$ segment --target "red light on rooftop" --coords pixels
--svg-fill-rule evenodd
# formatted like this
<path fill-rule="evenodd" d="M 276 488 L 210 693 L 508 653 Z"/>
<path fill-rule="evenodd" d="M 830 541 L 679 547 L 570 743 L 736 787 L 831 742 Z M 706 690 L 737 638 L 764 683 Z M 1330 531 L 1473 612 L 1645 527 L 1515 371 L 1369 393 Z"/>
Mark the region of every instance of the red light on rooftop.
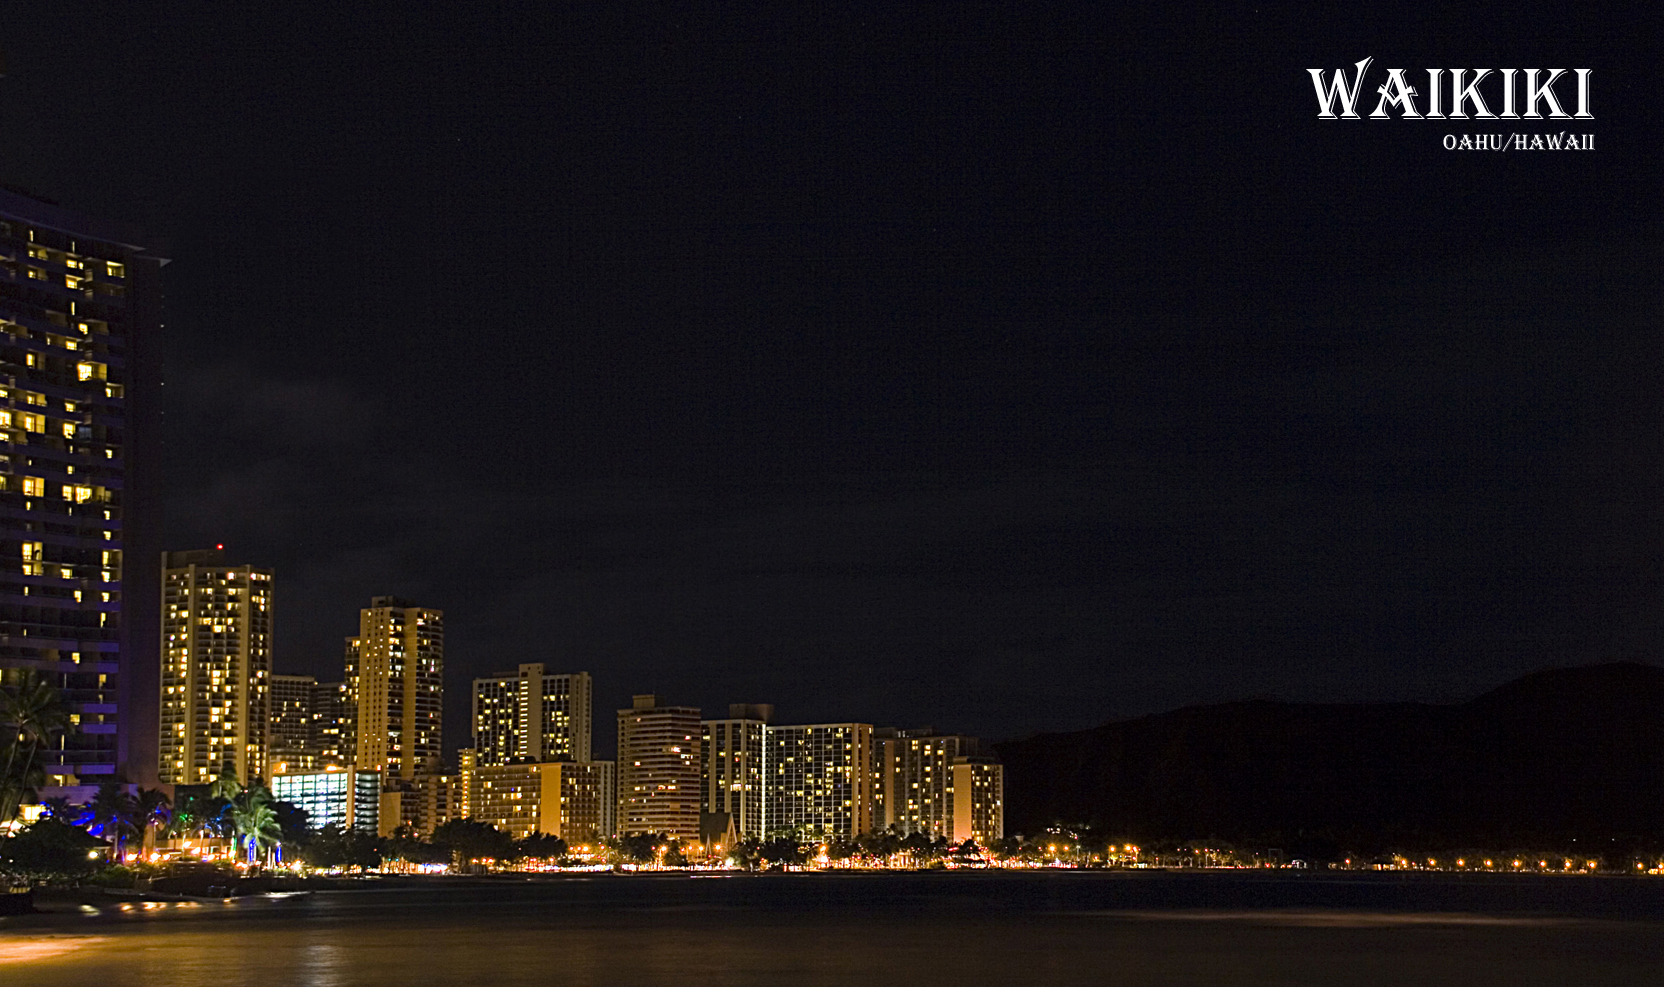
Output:
<path fill-rule="evenodd" d="M 215 547 L 217 551 L 218 550 L 224 550 L 224 543 L 217 543 Z"/>

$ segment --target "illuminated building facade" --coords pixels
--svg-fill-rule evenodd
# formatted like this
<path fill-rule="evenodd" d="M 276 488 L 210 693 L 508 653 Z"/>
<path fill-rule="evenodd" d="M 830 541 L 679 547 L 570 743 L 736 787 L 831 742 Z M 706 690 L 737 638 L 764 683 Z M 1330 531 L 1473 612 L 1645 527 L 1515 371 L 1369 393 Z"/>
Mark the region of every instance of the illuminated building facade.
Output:
<path fill-rule="evenodd" d="M 317 683 L 315 677 L 275 674 L 271 676 L 270 759 L 274 773 L 285 771 L 307 772 L 322 768 L 315 743 L 314 699 Z"/>
<path fill-rule="evenodd" d="M 419 837 L 429 837 L 436 828 L 451 820 L 465 818 L 467 777 L 457 773 L 441 772 L 417 774 L 413 779 L 389 779 L 381 792 L 379 815 L 380 835 L 391 836 L 400 828 Z"/>
<path fill-rule="evenodd" d="M 1003 836 L 1003 767 L 992 758 L 980 756 L 978 738 L 961 735 L 942 735 L 929 728 L 902 730 L 886 728 L 874 731 L 874 828 L 881 830 L 892 828 L 905 835 L 920 833 L 932 838 L 945 837 L 957 843 L 972 837 L 981 845 Z"/>
<path fill-rule="evenodd" d="M 605 793 L 604 776 L 609 765 L 592 762 L 553 761 L 476 766 L 468 784 L 472 818 L 492 825 L 520 840 L 534 833 L 558 836 L 572 843 L 592 841 L 602 835 L 602 801 Z"/>
<path fill-rule="evenodd" d="M 442 612 L 392 597 L 377 597 L 361 612 L 359 635 L 347 640 L 346 687 L 353 714 L 350 724 L 354 754 L 352 761 L 363 770 L 381 771 L 387 783 L 395 779 L 410 780 L 423 773 L 437 773 L 441 759 L 444 637 Z"/>
<path fill-rule="evenodd" d="M 632 708 L 618 711 L 617 826 L 618 834 L 659 833 L 689 841 L 697 841 L 700 834 L 700 756 L 701 734 L 700 711 L 695 707 L 661 705 L 655 695 L 635 695 Z"/>
<path fill-rule="evenodd" d="M 612 761 L 591 761 L 598 773 L 597 778 L 600 794 L 598 837 L 605 838 L 611 837 L 618 834 L 617 821 L 617 764 Z"/>
<path fill-rule="evenodd" d="M 473 748 L 464 748 L 457 751 L 458 763 L 458 774 L 462 781 L 458 796 L 458 808 L 459 818 L 473 818 L 477 798 L 474 788 L 477 777 L 478 760 Z"/>
<path fill-rule="evenodd" d="M 874 828 L 880 830 L 893 828 L 904 834 L 921 833 L 931 837 L 950 836 L 953 828 L 954 790 L 952 786 L 953 766 L 956 759 L 976 753 L 978 746 L 977 738 L 958 735 L 941 735 L 928 728 L 909 730 L 883 728 L 875 731 L 874 744 L 875 765 Z"/>
<path fill-rule="evenodd" d="M 219 549 L 164 553 L 163 566 L 161 718 L 159 736 L 161 782 L 169 784 L 203 785 L 228 772 L 244 783 L 267 777 L 271 711 L 272 574 L 268 569 L 226 565 Z"/>
<path fill-rule="evenodd" d="M 772 706 L 765 704 L 735 704 L 730 706 L 728 719 L 708 720 L 702 722 L 702 808 L 705 813 L 727 815 L 735 833 L 742 838 L 762 839 L 765 834 L 764 811 L 764 763 L 767 725 L 773 714 Z"/>
<path fill-rule="evenodd" d="M 974 756 L 956 758 L 952 766 L 953 812 L 948 836 L 956 845 L 970 838 L 984 848 L 1004 837 L 1003 818 L 1003 766 L 991 758 Z"/>
<path fill-rule="evenodd" d="M 504 764 L 516 760 L 547 761 L 566 760 L 582 762 L 590 761 L 592 732 L 592 683 L 589 673 L 554 674 L 545 672 L 544 664 L 521 664 L 517 672 L 474 680 L 472 708 L 475 756 L 479 764 Z"/>
<path fill-rule="evenodd" d="M 45 756 L 45 795 L 86 796 L 85 788 L 117 777 L 148 784 L 155 776 L 158 580 L 153 474 L 157 467 L 154 397 L 159 377 L 155 358 L 160 309 L 159 270 L 165 260 L 148 255 L 133 238 L 51 204 L 0 190 L 0 556 L 13 559 L 0 573 L 0 679 L 33 669 L 59 690 L 70 716 L 68 730 Z"/>
<path fill-rule="evenodd" d="M 764 830 L 769 834 L 799 833 L 811 836 L 852 836 L 872 830 L 873 771 L 872 726 L 860 723 L 767 726 L 765 752 Z"/>
<path fill-rule="evenodd" d="M 309 742 L 318 759 L 318 768 L 345 767 L 352 755 L 348 731 L 352 716 L 352 707 L 349 701 L 345 682 L 315 683 L 312 689 L 310 704 L 311 724 Z"/>
<path fill-rule="evenodd" d="M 378 822 L 381 780 L 377 772 L 350 769 L 274 774 L 270 781 L 270 789 L 275 799 L 293 804 L 307 812 L 309 825 L 316 831 L 330 825 L 372 834 L 379 832 Z"/>

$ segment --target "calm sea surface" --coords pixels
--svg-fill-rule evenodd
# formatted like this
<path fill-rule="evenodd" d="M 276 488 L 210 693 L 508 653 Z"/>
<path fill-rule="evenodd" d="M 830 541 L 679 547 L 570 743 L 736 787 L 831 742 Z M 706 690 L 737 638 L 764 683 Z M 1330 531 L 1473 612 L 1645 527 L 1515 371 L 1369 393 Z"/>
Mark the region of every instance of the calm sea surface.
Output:
<path fill-rule="evenodd" d="M 1410 985 L 1664 985 L 1664 879 L 1249 873 L 959 873 L 879 875 L 647 876 L 439 881 L 418 886 L 155 908 L 111 909 L 0 919 L 0 985 L 226 987 L 304 984 L 333 987 L 439 984 L 524 985 L 906 985 Z"/>

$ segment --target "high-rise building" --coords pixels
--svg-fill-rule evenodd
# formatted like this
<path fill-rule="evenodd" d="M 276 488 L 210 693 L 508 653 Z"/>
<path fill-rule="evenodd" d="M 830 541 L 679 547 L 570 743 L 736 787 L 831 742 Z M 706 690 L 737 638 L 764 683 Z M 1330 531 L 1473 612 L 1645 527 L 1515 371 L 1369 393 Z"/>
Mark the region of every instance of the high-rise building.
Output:
<path fill-rule="evenodd" d="M 872 824 L 872 726 L 860 722 L 766 727 L 764 825 L 767 834 L 799 833 L 812 836 L 853 836 L 870 831 Z"/>
<path fill-rule="evenodd" d="M 657 833 L 694 842 L 700 837 L 700 710 L 695 707 L 661 705 L 655 695 L 635 695 L 632 708 L 618 711 L 617 809 L 616 825 L 618 834 Z"/>
<path fill-rule="evenodd" d="M 462 781 L 458 795 L 457 806 L 458 818 L 473 818 L 475 814 L 474 808 L 479 801 L 473 786 L 477 779 L 478 760 L 475 751 L 471 748 L 462 748 L 457 751 L 458 774 Z"/>
<path fill-rule="evenodd" d="M 702 807 L 705 814 L 726 815 L 728 819 L 719 823 L 718 828 L 727 829 L 730 822 L 734 832 L 742 838 L 760 839 L 764 837 L 764 757 L 767 726 L 774 708 L 766 704 L 730 704 L 728 718 L 702 721 Z"/>
<path fill-rule="evenodd" d="M 313 676 L 273 674 L 271 678 L 270 759 L 274 772 L 304 772 L 321 769 L 315 734 L 314 699 L 318 683 Z"/>
<path fill-rule="evenodd" d="M 162 782 L 172 784 L 205 784 L 229 772 L 244 783 L 267 776 L 271 717 L 272 575 L 269 570 L 225 564 L 222 550 L 206 550 L 163 553 L 161 722 L 159 736 Z"/>
<path fill-rule="evenodd" d="M 874 731 L 874 829 L 894 829 L 903 834 L 921 833 L 933 838 L 944 837 L 958 843 L 971 838 L 984 845 L 1003 836 L 1003 768 L 994 758 L 980 755 L 978 738 L 961 735 L 942 735 L 929 728 L 902 730 L 887 728 Z"/>
<path fill-rule="evenodd" d="M 346 682 L 316 683 L 312 688 L 311 705 L 310 747 L 316 752 L 319 768 L 343 767 L 349 762 L 352 752 L 349 729 L 352 716 L 352 707 L 348 700 Z"/>
<path fill-rule="evenodd" d="M 617 793 L 617 763 L 612 761 L 591 761 L 598 773 L 597 782 L 599 786 L 600 812 L 597 836 L 601 838 L 609 838 L 618 834 L 617 819 L 618 798 Z"/>
<path fill-rule="evenodd" d="M 167 261 L 146 253 L 136 237 L 45 202 L 0 189 L 0 528 L 0 553 L 15 560 L 0 574 L 0 679 L 33 669 L 59 689 L 73 719 L 62 741 L 44 755 L 47 794 L 85 796 L 87 787 L 117 777 L 150 784 L 156 776 L 157 600 L 158 513 L 155 507 L 157 344 L 160 310 L 159 269 Z"/>
<path fill-rule="evenodd" d="M 973 755 L 956 758 L 952 766 L 953 812 L 950 831 L 946 834 L 956 844 L 969 839 L 984 847 L 1004 837 L 1003 820 L 1003 766 L 990 757 Z"/>
<path fill-rule="evenodd" d="M 606 762 L 547 761 L 478 766 L 469 780 L 471 817 L 490 824 L 520 840 L 534 833 L 558 836 L 573 844 L 596 839 L 602 831 L 602 800 Z"/>
<path fill-rule="evenodd" d="M 473 697 L 474 752 L 479 765 L 507 764 L 516 761 L 569 761 L 586 762 L 590 760 L 592 729 L 592 682 L 588 672 L 564 674 L 547 673 L 542 663 L 521 664 L 517 673 L 506 673 L 474 680 Z"/>
<path fill-rule="evenodd" d="M 380 770 L 385 783 L 439 771 L 442 753 L 443 643 L 443 613 L 392 597 L 376 597 L 361 612 L 359 634 L 347 641 L 346 684 L 354 715 L 351 724 L 355 754 L 352 760 L 360 770 Z"/>
<path fill-rule="evenodd" d="M 904 834 L 921 833 L 931 837 L 950 836 L 953 829 L 953 806 L 952 767 L 956 759 L 975 754 L 979 748 L 977 738 L 959 735 L 942 735 L 929 728 L 901 730 L 882 728 L 874 732 L 874 829 L 882 830 L 893 828 Z"/>

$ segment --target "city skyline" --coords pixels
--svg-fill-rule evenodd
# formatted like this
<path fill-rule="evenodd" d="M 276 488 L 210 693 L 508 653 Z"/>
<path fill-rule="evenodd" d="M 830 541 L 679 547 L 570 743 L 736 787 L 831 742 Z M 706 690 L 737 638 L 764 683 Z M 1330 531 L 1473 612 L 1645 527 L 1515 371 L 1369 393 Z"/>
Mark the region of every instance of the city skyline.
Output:
<path fill-rule="evenodd" d="M 1250 695 L 1314 701 L 1456 700 L 1538 668 L 1658 658 L 1661 636 L 1658 356 L 1647 284 L 1659 252 L 1635 120 L 1648 118 L 1641 29 L 1570 10 L 1506 27 L 1450 10 L 1438 36 L 1492 38 L 1463 65 L 1514 65 L 1555 37 L 1542 65 L 1593 66 L 1591 109 L 1609 142 L 1589 154 L 1468 156 L 1444 150 L 1440 125 L 1319 120 L 1310 72 L 1431 58 L 1421 26 L 1362 9 L 1317 23 L 1286 9 L 1233 10 L 1217 25 L 1174 11 L 1057 20 L 1038 8 L 960 18 L 917 12 L 833 19 L 778 35 L 712 11 L 679 24 L 487 11 L 453 20 L 390 7 L 382 18 L 124 10 L 85 24 L 27 10 L 7 24 L 0 179 L 83 214 L 135 222 L 168 258 L 161 549 L 224 544 L 282 575 L 277 669 L 332 681 L 344 613 L 374 595 L 395 594 L 448 611 L 447 691 L 529 659 L 596 674 L 604 710 L 641 688 L 717 710 L 737 696 L 770 696 L 793 721 L 947 722 L 990 741 Z M 1230 58 L 1205 57 L 1222 36 L 1241 39 Z M 460 736 L 467 712 L 453 703 L 443 732 Z"/>

